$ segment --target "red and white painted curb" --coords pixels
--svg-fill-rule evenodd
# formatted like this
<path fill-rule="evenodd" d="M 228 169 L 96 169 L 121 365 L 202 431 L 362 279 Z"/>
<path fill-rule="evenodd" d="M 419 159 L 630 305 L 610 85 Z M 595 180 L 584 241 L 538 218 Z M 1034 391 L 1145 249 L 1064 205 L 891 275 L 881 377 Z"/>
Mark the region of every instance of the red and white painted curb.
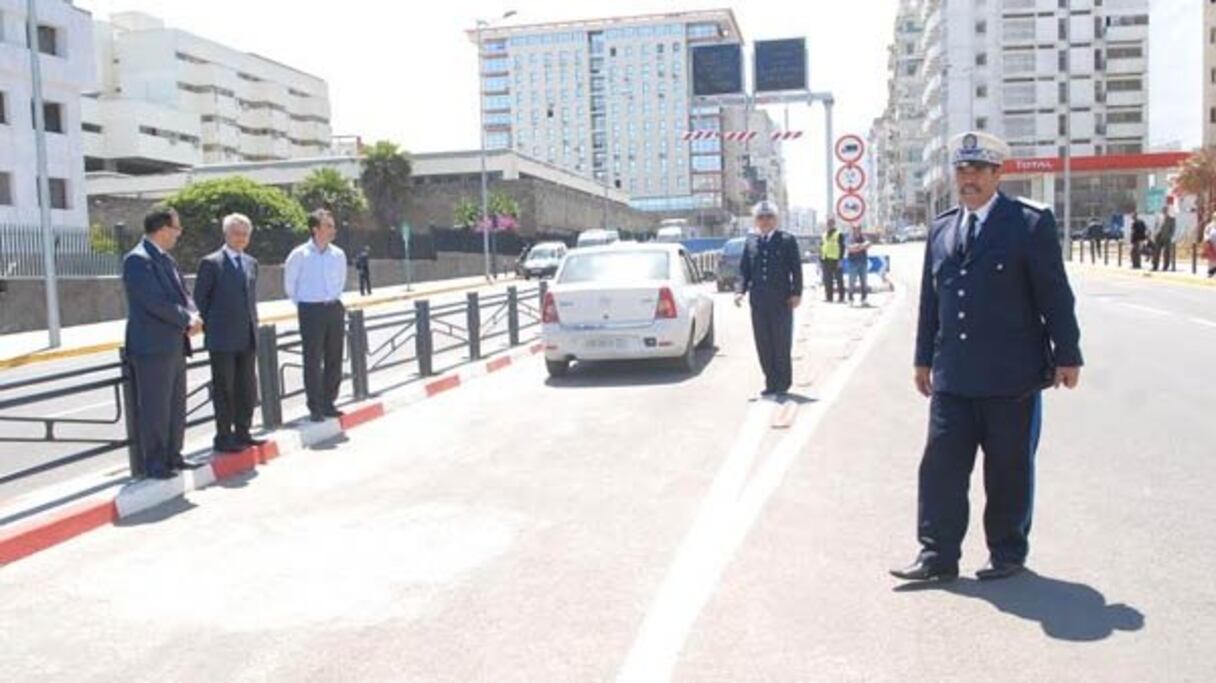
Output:
<path fill-rule="evenodd" d="M 280 457 L 330 441 L 347 431 L 397 410 L 457 388 L 475 379 L 501 370 L 543 351 L 543 344 L 537 342 L 487 361 L 480 361 L 403 391 L 393 392 L 382 399 L 350 406 L 343 417 L 318 423 L 300 422 L 265 436 L 266 444 L 233 454 L 215 454 L 197 469 L 185 471 L 168 480 L 141 480 L 123 486 L 119 491 L 98 493 L 14 523 L 0 530 L 0 567 L 95 529 L 112 524 L 137 513 L 162 505 L 189 493 L 241 475 Z"/>

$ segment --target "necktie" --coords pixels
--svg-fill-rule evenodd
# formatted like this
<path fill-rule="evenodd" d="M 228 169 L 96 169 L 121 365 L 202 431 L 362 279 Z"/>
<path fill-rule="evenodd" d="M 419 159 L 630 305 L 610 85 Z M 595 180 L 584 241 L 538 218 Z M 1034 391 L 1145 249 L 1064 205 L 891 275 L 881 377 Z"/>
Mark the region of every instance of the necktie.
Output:
<path fill-rule="evenodd" d="M 965 259 L 970 256 L 976 236 L 978 221 L 978 216 L 974 213 L 969 213 L 967 221 L 967 228 L 964 241 L 960 245 L 960 255 Z"/>

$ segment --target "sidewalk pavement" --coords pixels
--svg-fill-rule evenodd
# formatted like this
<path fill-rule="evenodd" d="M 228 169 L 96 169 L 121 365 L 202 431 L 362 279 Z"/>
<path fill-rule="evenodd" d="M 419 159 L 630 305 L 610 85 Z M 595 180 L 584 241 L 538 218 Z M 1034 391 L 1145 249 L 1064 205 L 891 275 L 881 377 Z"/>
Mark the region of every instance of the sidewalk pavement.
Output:
<path fill-rule="evenodd" d="M 1069 269 L 1077 272 L 1109 274 L 1122 277 L 1143 279 L 1176 284 L 1183 284 L 1204 287 L 1216 287 L 1216 279 L 1206 277 L 1206 262 L 1201 262 L 1202 267 L 1198 273 L 1190 273 L 1190 263 L 1180 264 L 1179 271 L 1152 271 L 1151 264 L 1147 267 L 1140 270 L 1134 270 L 1126 263 L 1121 267 L 1112 264 L 1108 265 L 1096 264 L 1074 260 L 1066 262 Z"/>
<path fill-rule="evenodd" d="M 61 330 L 61 347 L 50 350 L 47 345 L 47 331 L 43 330 L 10 334 L 0 336 L 0 371 L 36 363 L 89 355 L 116 350 L 121 346 L 125 330 L 125 319 L 67 327 Z M 485 285 L 485 276 L 475 276 L 379 288 L 374 295 L 363 297 L 356 291 L 346 291 L 342 298 L 348 308 L 366 308 L 381 304 L 476 288 Z M 261 324 L 266 324 L 295 319 L 295 307 L 289 299 L 260 302 L 258 306 Z M 493 281 L 499 284 L 513 282 L 514 276 L 505 276 Z"/>

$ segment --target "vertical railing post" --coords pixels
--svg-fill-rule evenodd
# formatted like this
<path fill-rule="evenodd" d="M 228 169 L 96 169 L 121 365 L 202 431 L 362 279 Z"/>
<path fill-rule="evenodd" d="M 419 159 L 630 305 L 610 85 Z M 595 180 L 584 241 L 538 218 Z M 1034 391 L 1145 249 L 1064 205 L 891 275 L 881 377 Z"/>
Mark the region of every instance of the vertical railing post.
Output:
<path fill-rule="evenodd" d="M 1109 248 L 1110 240 L 1108 239 L 1104 239 L 1102 244 L 1103 246 L 1103 265 L 1108 267 L 1109 263 Z"/>
<path fill-rule="evenodd" d="M 1192 274 L 1194 275 L 1198 274 L 1198 254 L 1202 243 L 1196 243 L 1192 245 L 1192 260 Z"/>
<path fill-rule="evenodd" d="M 144 461 L 139 437 L 138 402 L 133 365 L 126 353 L 125 348 L 121 348 L 119 352 L 121 363 L 121 396 L 124 415 L 127 440 L 129 466 L 132 477 L 139 478 L 145 474 Z"/>
<path fill-rule="evenodd" d="M 430 319 L 430 308 L 428 300 L 415 300 L 415 342 L 417 362 L 420 376 L 427 377 L 433 375 L 433 359 L 432 354 L 433 348 Z"/>
<path fill-rule="evenodd" d="M 471 291 L 467 296 L 467 304 L 466 317 L 469 353 L 470 360 L 475 361 L 481 359 L 481 340 L 479 294 Z"/>
<path fill-rule="evenodd" d="M 353 395 L 356 401 L 366 400 L 370 394 L 368 374 L 367 351 L 368 344 L 365 324 L 364 311 L 359 308 L 348 312 L 348 345 L 350 356 L 350 363 Z"/>
<path fill-rule="evenodd" d="M 548 281 L 541 281 L 538 286 L 539 291 L 537 304 L 538 306 L 538 310 L 543 312 L 545 299 L 548 289 Z"/>
<path fill-rule="evenodd" d="M 512 285 L 507 289 L 508 319 L 509 346 L 513 347 L 518 346 L 520 342 L 520 328 L 518 302 L 518 291 L 516 286 Z"/>
<path fill-rule="evenodd" d="M 1122 240 L 1117 242 L 1117 267 L 1122 268 L 1123 252 L 1123 244 Z"/>
<path fill-rule="evenodd" d="M 257 363 L 262 421 L 263 428 L 267 430 L 278 429 L 282 424 L 282 392 L 279 386 L 277 329 L 274 324 L 259 326 L 258 333 Z"/>

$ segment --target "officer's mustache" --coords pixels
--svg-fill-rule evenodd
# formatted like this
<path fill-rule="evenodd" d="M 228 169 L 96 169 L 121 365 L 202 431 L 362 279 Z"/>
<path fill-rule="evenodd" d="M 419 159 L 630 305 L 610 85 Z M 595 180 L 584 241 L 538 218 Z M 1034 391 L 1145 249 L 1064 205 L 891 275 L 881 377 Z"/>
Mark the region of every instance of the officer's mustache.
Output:
<path fill-rule="evenodd" d="M 965 194 L 968 193 L 980 193 L 980 187 L 975 184 L 964 184 L 959 191 Z"/>

